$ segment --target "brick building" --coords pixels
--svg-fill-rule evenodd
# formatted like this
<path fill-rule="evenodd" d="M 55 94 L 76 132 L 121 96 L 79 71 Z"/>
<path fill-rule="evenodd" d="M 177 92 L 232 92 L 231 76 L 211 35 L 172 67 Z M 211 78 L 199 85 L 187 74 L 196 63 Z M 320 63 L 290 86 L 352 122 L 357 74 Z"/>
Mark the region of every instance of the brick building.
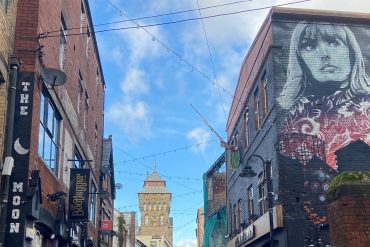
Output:
<path fill-rule="evenodd" d="M 226 246 L 226 240 L 224 236 L 227 234 L 226 215 L 226 171 L 225 154 L 223 153 L 208 170 L 207 172 L 203 174 L 203 179 L 204 203 L 204 229 L 201 246 L 206 247 L 211 247 L 216 246 L 221 247 Z"/>
<path fill-rule="evenodd" d="M 143 189 L 138 193 L 140 213 L 141 213 L 140 226 L 136 238 L 142 242 L 147 246 L 156 247 L 171 247 L 173 239 L 173 221 L 171 216 L 170 218 L 171 199 L 172 195 L 166 188 L 166 181 L 161 178 L 156 169 L 154 169 L 153 173 L 145 179 Z"/>
<path fill-rule="evenodd" d="M 227 182 L 228 246 L 318 246 L 318 238 L 330 246 L 328 230 L 326 191 L 331 180 L 338 172 L 354 170 L 369 170 L 370 139 L 368 137 L 370 122 L 369 113 L 370 103 L 370 49 L 368 42 L 370 35 L 369 14 L 295 9 L 273 8 L 267 16 L 242 64 L 235 95 L 227 122 L 228 144 L 236 147 L 240 160 L 234 161 L 235 148 L 228 149 Z"/>
<path fill-rule="evenodd" d="M 134 212 L 121 212 L 115 209 L 114 212 L 114 230 L 116 233 L 116 237 L 114 238 L 112 247 L 135 247 L 136 233 L 136 213 Z"/>
<path fill-rule="evenodd" d="M 0 5 L 0 48 L 1 46 L 0 55 L 0 157 L 1 163 L 4 159 L 3 155 L 4 151 L 5 134 L 6 122 L 7 118 L 6 115 L 8 106 L 7 101 L 9 83 L 11 75 L 8 73 L 11 69 L 9 62 L 10 57 L 13 53 L 15 27 L 16 17 L 16 13 L 17 1 L 2 1 Z"/>
<path fill-rule="evenodd" d="M 196 225 L 197 223 L 196 233 L 197 243 L 197 247 L 202 247 L 202 245 L 204 234 L 204 209 L 202 208 L 198 208 L 197 212 Z"/>
<path fill-rule="evenodd" d="M 113 209 L 114 187 L 114 178 L 112 153 L 108 154 L 109 160 L 102 164 L 103 140 L 103 110 L 105 84 L 89 8 L 87 0 L 77 1 L 19 0 L 15 30 L 14 55 L 21 60 L 16 88 L 14 127 L 14 147 L 12 155 L 14 159 L 14 167 L 11 173 L 9 185 L 9 199 L 5 232 L 5 246 L 64 246 L 71 243 L 81 246 L 97 246 L 100 239 L 100 246 L 108 246 L 109 242 L 98 236 L 101 219 L 113 219 Z M 75 192 L 76 197 L 68 198 L 71 191 Z M 102 188 L 110 193 L 103 193 Z M 18 1 L 8 1 L 13 4 Z M 99 209 L 104 205 L 104 210 Z"/>

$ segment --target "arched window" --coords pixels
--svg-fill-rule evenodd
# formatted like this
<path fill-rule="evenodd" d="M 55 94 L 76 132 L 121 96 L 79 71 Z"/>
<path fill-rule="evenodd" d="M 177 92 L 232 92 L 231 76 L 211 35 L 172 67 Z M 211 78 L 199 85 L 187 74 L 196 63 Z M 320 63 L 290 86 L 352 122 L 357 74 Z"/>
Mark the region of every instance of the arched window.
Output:
<path fill-rule="evenodd" d="M 167 204 L 165 202 L 163 205 L 164 210 L 168 209 L 167 208 Z"/>
<path fill-rule="evenodd" d="M 164 217 L 162 214 L 160 217 L 160 225 L 164 225 Z"/>
<path fill-rule="evenodd" d="M 156 211 L 156 204 L 154 202 L 153 207 L 153 211 Z"/>
<path fill-rule="evenodd" d="M 149 216 L 147 215 L 146 214 L 144 218 L 145 224 L 145 225 L 149 225 Z"/>
<path fill-rule="evenodd" d="M 151 211 L 151 204 L 149 202 L 148 206 L 148 210 Z"/>
<path fill-rule="evenodd" d="M 144 203 L 143 206 L 143 210 L 146 211 L 147 209 L 146 203 Z"/>
<path fill-rule="evenodd" d="M 162 204 L 160 203 L 158 203 L 158 210 L 159 212 L 162 208 Z"/>

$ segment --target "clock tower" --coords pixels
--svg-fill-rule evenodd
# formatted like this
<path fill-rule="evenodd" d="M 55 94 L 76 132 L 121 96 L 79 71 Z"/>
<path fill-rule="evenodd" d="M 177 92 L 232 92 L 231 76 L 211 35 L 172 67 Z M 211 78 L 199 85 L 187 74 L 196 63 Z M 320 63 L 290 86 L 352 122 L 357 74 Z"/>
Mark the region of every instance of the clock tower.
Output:
<path fill-rule="evenodd" d="M 167 247 L 171 247 L 173 238 L 173 226 L 172 217 L 169 216 L 170 212 L 171 194 L 166 187 L 166 181 L 161 178 L 155 167 L 153 173 L 145 179 L 143 189 L 138 193 L 139 201 L 139 205 L 141 216 L 141 226 L 137 235 L 138 239 L 148 246 Z"/>

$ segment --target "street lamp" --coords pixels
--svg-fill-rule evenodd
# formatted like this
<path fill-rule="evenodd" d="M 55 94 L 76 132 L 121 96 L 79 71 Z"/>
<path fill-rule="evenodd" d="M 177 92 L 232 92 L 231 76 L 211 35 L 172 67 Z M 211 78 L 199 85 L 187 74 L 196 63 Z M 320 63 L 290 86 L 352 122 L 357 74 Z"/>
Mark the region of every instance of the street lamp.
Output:
<path fill-rule="evenodd" d="M 267 173 L 270 168 L 271 170 L 271 160 L 264 160 L 261 155 L 253 154 L 247 159 L 246 164 L 243 168 L 239 175 L 241 177 L 246 177 L 251 178 L 257 176 L 257 173 L 253 170 L 251 165 L 249 163 L 253 160 L 251 159 L 256 158 L 262 161 L 263 167 L 263 181 L 264 185 L 267 181 L 267 202 L 269 217 L 270 242 L 270 246 L 273 247 L 274 238 L 273 235 L 273 211 L 270 198 L 269 197 L 270 194 L 272 194 L 271 189 L 271 174 Z"/>

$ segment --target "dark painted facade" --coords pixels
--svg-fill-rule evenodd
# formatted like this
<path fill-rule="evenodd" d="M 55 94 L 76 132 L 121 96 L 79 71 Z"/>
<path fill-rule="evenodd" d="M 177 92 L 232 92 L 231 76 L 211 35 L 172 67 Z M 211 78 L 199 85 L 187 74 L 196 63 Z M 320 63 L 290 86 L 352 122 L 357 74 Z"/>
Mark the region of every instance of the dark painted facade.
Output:
<path fill-rule="evenodd" d="M 231 155 L 228 151 L 227 188 L 228 236 L 230 246 L 234 246 L 237 240 L 239 246 L 269 246 L 272 237 L 276 246 L 319 246 L 319 242 L 330 244 L 328 235 L 326 191 L 332 178 L 340 172 L 356 170 L 370 170 L 369 161 L 370 138 L 368 134 L 370 126 L 370 68 L 369 64 L 370 50 L 368 43 L 370 36 L 369 16 L 365 14 L 275 8 L 271 10 L 244 60 L 227 124 L 228 143 L 237 146 L 240 157 L 239 165 L 230 165 Z M 234 212 L 235 205 L 241 202 L 241 210 Z"/>

